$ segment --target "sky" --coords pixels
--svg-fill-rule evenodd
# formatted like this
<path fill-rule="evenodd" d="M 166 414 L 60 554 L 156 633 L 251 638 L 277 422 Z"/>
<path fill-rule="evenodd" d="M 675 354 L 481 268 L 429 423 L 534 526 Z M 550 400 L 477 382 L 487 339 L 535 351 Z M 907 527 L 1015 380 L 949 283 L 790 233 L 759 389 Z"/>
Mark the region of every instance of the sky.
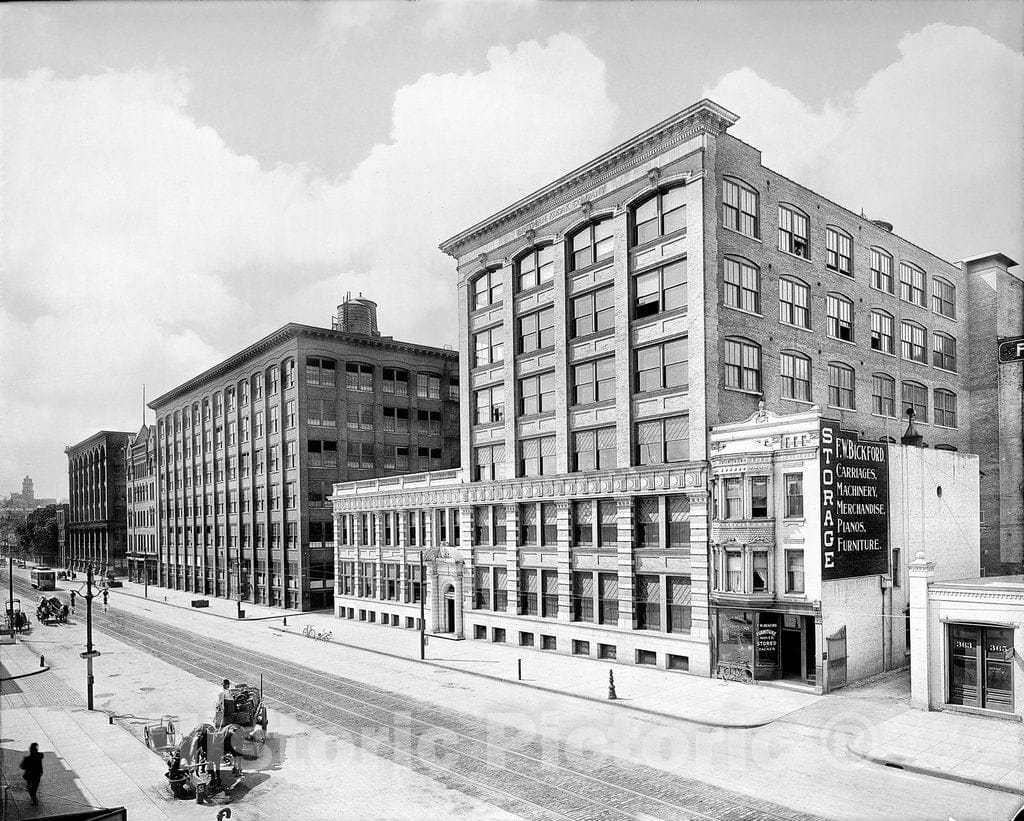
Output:
<path fill-rule="evenodd" d="M 4 3 L 0 11 L 0 497 L 19 489 L 26 473 L 34 477 L 37 496 L 67 495 L 66 447 L 100 430 L 137 430 L 143 421 L 143 389 L 150 400 L 290 321 L 325 326 L 348 291 L 377 300 L 382 333 L 418 343 L 457 346 L 455 263 L 438 250 L 438 243 L 706 95 L 741 116 L 731 133 L 763 150 L 763 163 L 850 208 L 895 223 L 895 232 L 951 261 L 994 250 L 1024 260 L 1024 0 L 841 2 L 736 0 L 604 2 L 344 0 L 340 2 Z"/>

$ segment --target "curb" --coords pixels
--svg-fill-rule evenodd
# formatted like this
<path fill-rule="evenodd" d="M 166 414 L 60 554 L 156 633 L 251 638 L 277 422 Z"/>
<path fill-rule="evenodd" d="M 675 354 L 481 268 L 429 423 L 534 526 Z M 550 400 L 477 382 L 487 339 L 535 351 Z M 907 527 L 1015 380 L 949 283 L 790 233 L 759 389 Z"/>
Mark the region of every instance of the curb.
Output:
<path fill-rule="evenodd" d="M 33 676 L 50 671 L 51 667 L 48 665 L 46 666 L 27 673 L 23 673 L 8 677 L 0 678 L 0 682 L 8 682 Z"/>
<path fill-rule="evenodd" d="M 454 672 L 502 683 L 516 685 L 540 691 L 605 705 L 609 704 L 608 700 L 546 686 L 519 681 L 470 670 L 464 670 L 437 662 L 422 660 L 394 653 L 330 639 L 327 643 L 403 661 L 412 662 Z M 774 718 L 767 721 L 749 724 L 724 724 L 674 714 L 643 707 L 627 705 L 617 702 L 623 709 L 657 717 L 711 728 L 748 730 L 766 726 L 778 720 Z M 282 628 L 269 625 L 270 629 L 283 634 L 302 637 L 300 633 L 288 628 Z"/>
<path fill-rule="evenodd" d="M 225 615 L 202 608 L 195 608 L 144 596 L 140 596 L 136 593 L 131 593 L 121 589 L 118 593 L 143 601 L 153 602 L 165 606 L 172 607 L 190 612 L 196 612 L 213 617 L 224 619 L 232 622 L 239 623 L 265 621 L 280 619 L 289 617 L 293 613 L 287 613 L 280 615 L 239 618 L 233 616 Z M 301 611 L 296 611 L 297 616 L 301 615 Z"/>
<path fill-rule="evenodd" d="M 1018 796 L 1024 795 L 1024 790 L 1007 785 L 978 778 L 951 773 L 936 769 L 919 766 L 912 763 L 906 763 L 873 755 L 856 749 L 852 739 L 846 743 L 847 749 L 850 753 L 863 760 L 879 765 L 942 779 L 1007 793 Z"/>

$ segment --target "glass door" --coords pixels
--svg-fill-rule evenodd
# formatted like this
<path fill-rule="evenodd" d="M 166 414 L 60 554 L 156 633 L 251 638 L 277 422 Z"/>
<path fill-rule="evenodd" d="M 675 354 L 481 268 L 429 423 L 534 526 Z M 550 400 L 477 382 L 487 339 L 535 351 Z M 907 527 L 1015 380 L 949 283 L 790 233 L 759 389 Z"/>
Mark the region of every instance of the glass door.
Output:
<path fill-rule="evenodd" d="M 949 703 L 1013 712 L 1013 671 L 1012 666 L 1014 650 L 1013 629 L 954 624 L 949 627 Z"/>
<path fill-rule="evenodd" d="M 988 708 L 1013 712 L 1013 684 L 1012 680 L 1013 644 L 1013 630 L 1009 628 L 983 628 L 984 646 L 984 684 L 982 696 L 983 706 Z"/>

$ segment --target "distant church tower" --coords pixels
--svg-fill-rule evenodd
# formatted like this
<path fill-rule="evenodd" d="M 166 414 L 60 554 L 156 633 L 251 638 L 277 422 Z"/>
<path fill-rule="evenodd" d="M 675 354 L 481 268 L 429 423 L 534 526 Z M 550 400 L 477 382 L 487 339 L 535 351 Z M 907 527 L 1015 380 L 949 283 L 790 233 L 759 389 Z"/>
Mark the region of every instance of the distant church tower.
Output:
<path fill-rule="evenodd" d="M 23 479 L 22 490 L 22 498 L 23 502 L 28 503 L 34 501 L 34 484 L 32 479 L 28 475 Z"/>

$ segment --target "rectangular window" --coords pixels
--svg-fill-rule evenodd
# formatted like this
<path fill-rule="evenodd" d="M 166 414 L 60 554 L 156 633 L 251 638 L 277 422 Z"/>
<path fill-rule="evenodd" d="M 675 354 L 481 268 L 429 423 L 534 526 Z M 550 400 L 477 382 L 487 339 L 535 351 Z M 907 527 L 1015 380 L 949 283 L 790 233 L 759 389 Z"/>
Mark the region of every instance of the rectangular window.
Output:
<path fill-rule="evenodd" d="M 474 407 L 474 424 L 480 425 L 501 422 L 504 418 L 504 387 L 501 383 L 493 386 L 474 391 L 473 395 Z"/>
<path fill-rule="evenodd" d="M 826 231 L 826 267 L 848 276 L 852 276 L 852 240 L 850 236 L 836 229 L 828 227 Z"/>
<path fill-rule="evenodd" d="M 744 592 L 743 579 L 743 571 L 742 554 L 737 551 L 727 551 L 725 554 L 725 562 L 726 588 L 728 592 Z"/>
<path fill-rule="evenodd" d="M 689 460 L 689 421 L 687 415 L 636 423 L 636 465 L 646 465 Z"/>
<path fill-rule="evenodd" d="M 784 278 L 779 280 L 780 322 L 804 328 L 810 328 L 809 295 L 809 287 L 803 283 L 790 279 Z"/>
<path fill-rule="evenodd" d="M 899 548 L 893 548 L 891 551 L 891 573 L 892 585 L 897 588 L 901 586 L 901 574 L 900 559 L 901 553 Z"/>
<path fill-rule="evenodd" d="M 587 471 L 612 468 L 616 467 L 616 431 L 614 427 L 593 430 L 581 431 L 573 433 L 573 471 Z"/>
<path fill-rule="evenodd" d="M 668 622 L 667 631 L 673 633 L 689 633 L 691 628 L 692 593 L 690 577 L 674 576 L 667 576 L 666 581 L 666 593 Z"/>
<path fill-rule="evenodd" d="M 933 299 L 932 306 L 934 312 L 950 318 L 956 318 L 956 291 L 955 286 L 950 283 L 933 276 L 932 283 L 932 295 Z"/>
<path fill-rule="evenodd" d="M 493 506 L 494 534 L 493 545 L 506 545 L 506 509 L 503 505 Z"/>
<path fill-rule="evenodd" d="M 407 434 L 409 431 L 409 409 L 405 408 L 383 407 L 383 427 L 386 432 Z"/>
<path fill-rule="evenodd" d="M 503 361 L 503 348 L 502 327 L 498 326 L 480 332 L 474 335 L 474 356 L 473 363 L 474 367 L 478 366 L 498 363 Z"/>
<path fill-rule="evenodd" d="M 492 445 L 474 448 L 474 481 L 488 481 L 499 478 L 499 466 L 503 463 L 505 456 L 505 449 L 503 445 Z"/>
<path fill-rule="evenodd" d="M 349 403 L 347 407 L 347 428 L 350 430 L 373 430 L 373 406 Z"/>
<path fill-rule="evenodd" d="M 542 617 L 547 618 L 557 618 L 559 610 L 558 591 L 558 573 L 554 570 L 541 570 L 543 591 L 542 600 Z"/>
<path fill-rule="evenodd" d="M 726 386 L 753 392 L 760 392 L 760 347 L 755 344 L 733 339 L 726 339 L 724 345 L 724 373 Z"/>
<path fill-rule="evenodd" d="M 391 368 L 384 368 L 382 372 L 382 392 L 386 394 L 402 396 L 408 396 L 408 371 Z"/>
<path fill-rule="evenodd" d="M 347 443 L 347 467 L 353 469 L 373 469 L 374 465 L 373 447 L 373 443 L 367 442 L 350 442 Z"/>
<path fill-rule="evenodd" d="M 894 294 L 892 270 L 892 257 L 886 253 L 877 249 L 871 249 L 870 254 L 871 286 L 890 294 Z"/>
<path fill-rule="evenodd" d="M 808 228 L 809 222 L 807 215 L 794 209 L 781 205 L 778 210 L 779 226 L 779 250 L 804 258 L 809 258 Z"/>
<path fill-rule="evenodd" d="M 486 545 L 491 544 L 491 508 L 486 506 L 473 507 L 474 525 L 473 539 L 475 545 Z"/>
<path fill-rule="evenodd" d="M 687 308 L 687 269 L 685 259 L 662 268 L 634 276 L 634 296 L 633 315 L 636 320 L 674 310 Z"/>
<path fill-rule="evenodd" d="M 853 312 L 853 304 L 849 299 L 831 294 L 826 296 L 827 333 L 830 337 L 850 342 L 854 341 Z"/>
<path fill-rule="evenodd" d="M 598 578 L 599 599 L 598 604 L 598 623 L 614 625 L 618 623 L 618 578 L 616 573 L 599 573 Z"/>
<path fill-rule="evenodd" d="M 635 392 L 639 393 L 669 388 L 688 388 L 688 341 L 686 337 L 643 348 L 636 349 L 636 375 Z"/>
<path fill-rule="evenodd" d="M 753 238 L 759 238 L 758 195 L 756 191 L 740 183 L 730 180 L 723 180 L 723 225 Z"/>
<path fill-rule="evenodd" d="M 593 503 L 589 500 L 573 501 L 572 506 L 572 545 L 577 546 L 583 546 L 590 547 L 593 543 Z"/>
<path fill-rule="evenodd" d="M 616 503 L 612 500 L 598 500 L 598 537 L 600 546 L 612 546 L 618 543 L 618 515 Z"/>
<path fill-rule="evenodd" d="M 782 387 L 782 394 L 783 398 L 793 399 L 807 402 L 811 401 L 810 379 L 810 359 L 797 354 L 783 353 L 780 356 Z"/>
<path fill-rule="evenodd" d="M 572 237 L 571 243 L 572 249 L 571 270 L 577 270 L 595 263 L 613 255 L 614 251 L 614 222 L 612 218 L 608 217 L 581 230 Z"/>
<path fill-rule="evenodd" d="M 903 359 L 927 364 L 927 353 L 925 343 L 925 329 L 918 325 L 904 321 L 901 325 L 901 353 Z"/>
<path fill-rule="evenodd" d="M 760 294 L 759 271 L 754 265 L 730 258 L 726 258 L 723 263 L 723 297 L 725 305 L 754 313 L 760 313 Z"/>
<path fill-rule="evenodd" d="M 939 333 L 933 334 L 933 366 L 954 372 L 957 370 L 957 361 L 956 342 L 954 338 L 948 335 Z"/>
<path fill-rule="evenodd" d="M 797 550 L 785 550 L 786 572 L 786 593 L 805 593 L 804 578 L 804 558 L 803 551 Z"/>
<path fill-rule="evenodd" d="M 843 365 L 832 363 L 828 365 L 829 381 L 829 405 L 840 408 L 855 409 L 855 375 L 853 369 Z"/>
<path fill-rule="evenodd" d="M 750 478 L 751 488 L 751 517 L 755 519 L 768 517 L 768 478 L 765 476 L 755 476 Z"/>
<path fill-rule="evenodd" d="M 305 371 L 307 384 L 312 385 L 318 385 L 331 387 L 335 386 L 335 381 L 336 365 L 333 360 L 323 359 L 315 357 L 307 357 Z"/>
<path fill-rule="evenodd" d="M 520 443 L 520 452 L 519 475 L 524 477 L 552 475 L 556 474 L 556 462 L 555 439 L 554 435 L 532 439 L 524 440 Z"/>
<path fill-rule="evenodd" d="M 613 400 L 615 392 L 615 373 L 614 356 L 586 362 L 573 366 L 573 404 L 587 404 L 599 401 Z"/>
<path fill-rule="evenodd" d="M 526 545 L 535 545 L 539 544 L 538 537 L 538 512 L 536 503 L 519 505 L 520 543 Z"/>
<path fill-rule="evenodd" d="M 803 478 L 802 474 L 796 473 L 784 474 L 785 492 L 786 518 L 804 518 Z"/>
<path fill-rule="evenodd" d="M 518 351 L 523 354 L 553 346 L 554 342 L 554 307 L 549 307 L 522 317 L 518 320 Z"/>
<path fill-rule="evenodd" d="M 573 298 L 571 302 L 572 332 L 572 337 L 579 337 L 614 329 L 614 288 L 610 286 Z"/>
<path fill-rule="evenodd" d="M 684 495 L 666 497 L 666 508 L 668 520 L 667 534 L 668 538 L 668 547 L 688 547 L 690 540 L 690 526 L 689 497 Z"/>
<path fill-rule="evenodd" d="M 752 592 L 763 592 L 767 591 L 769 587 L 768 570 L 768 553 L 765 551 L 752 551 Z"/>
<path fill-rule="evenodd" d="M 936 425 L 952 428 L 957 428 L 957 410 L 956 395 L 950 391 L 940 390 L 934 391 L 934 421 Z"/>
<path fill-rule="evenodd" d="M 496 304 L 503 299 L 503 286 L 502 273 L 499 269 L 479 275 L 473 282 L 473 310 Z"/>
<path fill-rule="evenodd" d="M 553 371 L 542 374 L 526 377 L 519 379 L 520 401 L 520 412 L 523 417 L 543 413 L 553 412 L 555 403 L 555 376 Z"/>
<path fill-rule="evenodd" d="M 538 571 L 534 569 L 521 569 L 519 577 L 519 615 L 538 615 Z"/>
<path fill-rule="evenodd" d="M 474 584 L 473 587 L 473 609 L 491 609 L 491 567 L 475 567 L 473 571 Z"/>
<path fill-rule="evenodd" d="M 871 349 L 890 354 L 894 354 L 894 340 L 893 317 L 888 314 L 872 310 L 871 317 Z"/>
<path fill-rule="evenodd" d="M 911 303 L 925 307 L 925 272 L 915 266 L 904 263 L 900 263 L 900 298 Z"/>
<path fill-rule="evenodd" d="M 661 577 L 652 575 L 636 575 L 635 580 L 636 611 L 635 616 L 637 630 L 661 630 Z"/>
<path fill-rule="evenodd" d="M 367 392 L 373 392 L 373 370 L 372 366 L 358 363 L 348 363 L 346 366 L 346 389 L 354 391 Z"/>
<path fill-rule="evenodd" d="M 441 426 L 442 422 L 442 416 L 440 411 L 417 410 L 417 431 L 420 435 L 427 436 L 440 436 L 442 432 Z"/>
<path fill-rule="evenodd" d="M 410 448 L 406 445 L 384 445 L 383 460 L 383 470 L 406 472 L 410 470 L 409 459 Z"/>
<path fill-rule="evenodd" d="M 660 506 L 658 497 L 640 497 L 635 500 L 635 513 L 636 543 L 638 547 L 657 548 L 661 546 L 660 533 Z"/>
<path fill-rule="evenodd" d="M 507 611 L 507 572 L 506 568 L 494 568 L 494 608 L 496 611 L 503 612 Z"/>
<path fill-rule="evenodd" d="M 417 397 L 422 398 L 438 400 L 441 398 L 441 381 L 439 376 L 423 373 L 417 373 Z"/>
<path fill-rule="evenodd" d="M 524 291 L 549 281 L 553 278 L 554 264 L 554 245 L 549 245 L 530 252 L 518 262 L 518 274 L 517 291 Z"/>
<path fill-rule="evenodd" d="M 744 519 L 742 488 L 742 480 L 738 477 L 730 477 L 723 480 L 724 512 L 724 518 L 728 520 Z"/>

